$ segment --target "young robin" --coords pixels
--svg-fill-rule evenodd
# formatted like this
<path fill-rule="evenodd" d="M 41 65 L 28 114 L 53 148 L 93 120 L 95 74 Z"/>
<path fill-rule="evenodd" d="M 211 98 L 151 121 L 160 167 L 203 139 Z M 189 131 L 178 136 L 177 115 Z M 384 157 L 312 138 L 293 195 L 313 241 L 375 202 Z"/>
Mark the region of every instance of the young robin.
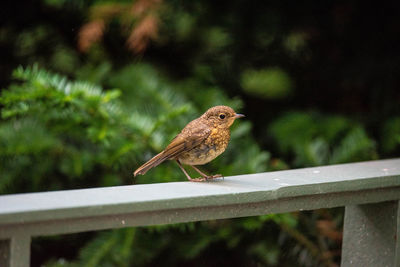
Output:
<path fill-rule="evenodd" d="M 230 127 L 236 119 L 244 117 L 242 114 L 238 114 L 231 108 L 227 106 L 216 106 L 209 109 L 200 117 L 187 124 L 183 129 L 171 142 L 165 149 L 141 166 L 134 172 L 134 176 L 140 174 L 144 174 L 150 169 L 157 166 L 165 160 L 175 160 L 190 182 L 191 181 L 199 182 L 214 178 L 223 177 L 219 174 L 210 176 L 199 170 L 196 166 L 206 164 L 224 152 L 230 139 Z M 203 177 L 197 178 L 191 178 L 181 164 L 189 165 Z"/>

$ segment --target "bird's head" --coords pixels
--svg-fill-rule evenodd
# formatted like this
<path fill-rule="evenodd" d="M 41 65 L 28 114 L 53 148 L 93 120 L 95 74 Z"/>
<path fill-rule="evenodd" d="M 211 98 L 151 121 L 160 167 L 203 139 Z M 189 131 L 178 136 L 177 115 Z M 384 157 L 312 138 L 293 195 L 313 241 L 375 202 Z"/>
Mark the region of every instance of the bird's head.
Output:
<path fill-rule="evenodd" d="M 232 125 L 235 120 L 235 119 L 244 117 L 244 115 L 242 114 L 238 114 L 231 108 L 227 106 L 216 106 L 207 110 L 202 116 L 206 121 L 209 125 L 215 128 L 228 128 Z"/>

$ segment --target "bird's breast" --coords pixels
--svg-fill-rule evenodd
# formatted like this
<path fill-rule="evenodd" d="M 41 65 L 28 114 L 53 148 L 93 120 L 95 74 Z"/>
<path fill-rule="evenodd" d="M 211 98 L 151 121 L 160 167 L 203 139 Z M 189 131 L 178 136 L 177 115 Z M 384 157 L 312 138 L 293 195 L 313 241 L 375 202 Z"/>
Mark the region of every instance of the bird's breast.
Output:
<path fill-rule="evenodd" d="M 229 130 L 216 129 L 214 128 L 206 139 L 202 143 L 191 150 L 183 153 L 178 157 L 181 163 L 189 165 L 202 165 L 207 163 L 214 159 L 218 156 L 225 151 L 229 142 L 230 134 Z"/>

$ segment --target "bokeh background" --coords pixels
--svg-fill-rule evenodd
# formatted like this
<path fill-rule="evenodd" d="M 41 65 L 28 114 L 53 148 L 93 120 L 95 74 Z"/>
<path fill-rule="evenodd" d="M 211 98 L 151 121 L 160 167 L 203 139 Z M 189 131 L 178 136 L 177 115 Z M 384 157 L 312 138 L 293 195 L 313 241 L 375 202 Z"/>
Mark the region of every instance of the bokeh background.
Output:
<path fill-rule="evenodd" d="M 400 48 L 400 18 L 396 1 L 375 3 L 363 1 L 176 1 L 158 0 L 114 1 L 92 0 L 25 0 L 3 2 L 0 11 L 0 110 L 0 194 L 58 190 L 187 180 L 175 163 L 165 163 L 133 181 L 132 171 L 163 148 L 186 124 L 212 106 L 222 104 L 231 106 L 248 117 L 233 126 L 231 143 L 224 154 L 203 168 L 207 172 L 234 175 L 396 157 L 400 157 Z M 255 217 L 129 229 L 37 238 L 32 243 L 32 266 L 337 266 L 340 262 L 343 209 L 332 209 Z"/>

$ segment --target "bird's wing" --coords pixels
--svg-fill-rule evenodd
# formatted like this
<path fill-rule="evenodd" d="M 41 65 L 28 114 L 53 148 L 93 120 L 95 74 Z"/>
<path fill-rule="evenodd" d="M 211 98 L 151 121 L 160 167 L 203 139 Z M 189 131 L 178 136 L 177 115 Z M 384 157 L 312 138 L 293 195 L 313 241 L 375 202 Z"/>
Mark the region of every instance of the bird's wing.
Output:
<path fill-rule="evenodd" d="M 191 150 L 195 147 L 199 145 L 210 135 L 211 131 L 208 126 L 201 124 L 197 124 L 196 127 L 185 127 L 185 129 L 173 139 L 163 152 L 164 156 L 168 159 L 176 157 L 180 154 Z"/>
<path fill-rule="evenodd" d="M 157 166 L 164 161 L 178 156 L 182 153 L 189 151 L 195 147 L 199 145 L 210 135 L 211 131 L 208 126 L 201 123 L 196 122 L 196 120 L 188 124 L 171 142 L 164 150 L 155 156 L 140 167 L 134 172 L 135 176 L 139 174 L 144 174 L 150 169 Z M 191 126 L 195 123 L 195 127 Z"/>

